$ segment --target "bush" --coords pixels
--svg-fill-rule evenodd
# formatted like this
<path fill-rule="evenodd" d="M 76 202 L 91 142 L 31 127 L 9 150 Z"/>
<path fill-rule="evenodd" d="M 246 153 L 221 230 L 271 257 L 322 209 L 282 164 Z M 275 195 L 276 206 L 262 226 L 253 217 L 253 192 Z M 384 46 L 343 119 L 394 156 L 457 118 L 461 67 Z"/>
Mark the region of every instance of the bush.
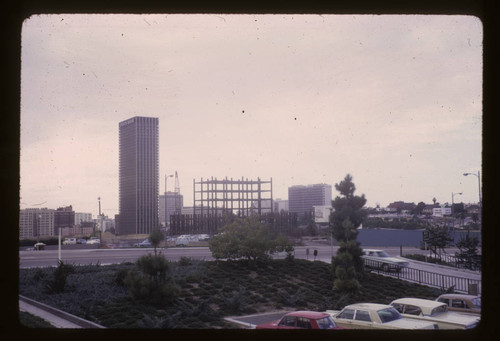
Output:
<path fill-rule="evenodd" d="M 128 272 L 123 281 L 126 286 L 129 287 L 129 291 L 133 299 L 138 300 L 143 300 L 154 305 L 163 305 L 173 302 L 179 294 L 180 290 L 174 282 L 171 276 L 167 276 L 170 268 L 168 261 L 161 255 L 154 255 L 149 254 L 139 258 L 136 263 L 137 268 Z"/>
<path fill-rule="evenodd" d="M 75 272 L 74 266 L 65 264 L 61 261 L 59 261 L 59 265 L 55 270 L 51 279 L 47 281 L 46 286 L 46 291 L 49 293 L 59 293 L 64 291 L 67 277 L 70 274 Z"/>
<path fill-rule="evenodd" d="M 188 266 L 192 264 L 191 259 L 191 258 L 183 256 L 182 256 L 178 262 L 179 265 L 182 266 Z"/>
<path fill-rule="evenodd" d="M 231 314 L 237 314 L 243 312 L 245 312 L 248 307 L 251 303 L 246 296 L 246 291 L 244 287 L 240 287 L 239 291 L 234 291 L 228 294 L 223 295 L 223 303 L 225 312 Z"/>

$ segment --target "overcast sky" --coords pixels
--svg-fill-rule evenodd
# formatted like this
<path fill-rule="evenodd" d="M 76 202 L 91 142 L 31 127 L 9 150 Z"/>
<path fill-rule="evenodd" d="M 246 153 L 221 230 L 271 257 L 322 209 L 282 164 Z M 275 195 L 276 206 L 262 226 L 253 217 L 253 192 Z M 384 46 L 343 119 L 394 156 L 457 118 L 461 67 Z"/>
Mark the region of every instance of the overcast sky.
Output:
<path fill-rule="evenodd" d="M 118 213 L 118 123 L 133 116 L 159 117 L 160 145 L 160 194 L 165 190 L 164 176 L 177 171 L 185 206 L 193 206 L 193 178 L 273 179 L 273 198 L 288 199 L 288 186 L 324 183 L 334 185 L 351 173 L 358 195 L 365 194 L 368 206 L 385 206 L 394 201 L 451 203 L 453 192 L 455 202 L 478 202 L 478 180 L 462 173 L 480 171 L 482 144 L 482 22 L 472 16 L 344 15 L 192 15 L 35 15 L 26 20 L 22 28 L 21 83 L 21 207 L 57 207 L 73 205 L 74 211 L 98 213 L 97 197 L 101 197 L 102 211 L 110 217 Z M 168 178 L 167 190 L 174 190 L 174 178 Z"/>

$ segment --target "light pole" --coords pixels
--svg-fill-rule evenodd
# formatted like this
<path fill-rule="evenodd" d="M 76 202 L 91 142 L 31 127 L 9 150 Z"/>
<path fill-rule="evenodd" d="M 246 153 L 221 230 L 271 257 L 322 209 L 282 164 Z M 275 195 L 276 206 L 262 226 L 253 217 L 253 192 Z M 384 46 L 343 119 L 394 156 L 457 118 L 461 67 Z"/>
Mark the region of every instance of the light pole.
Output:
<path fill-rule="evenodd" d="M 451 213 L 453 221 L 453 225 L 452 226 L 454 231 L 455 222 L 455 219 L 453 213 L 454 215 L 454 195 L 462 195 L 462 192 L 458 193 L 453 193 L 452 191 L 452 200 Z"/>
<path fill-rule="evenodd" d="M 482 208 L 481 191 L 480 172 L 479 170 L 477 173 L 478 174 L 472 173 L 463 173 L 464 176 L 473 175 L 477 177 L 478 179 L 478 185 L 479 203 L 479 220 L 481 224 L 482 218 Z"/>

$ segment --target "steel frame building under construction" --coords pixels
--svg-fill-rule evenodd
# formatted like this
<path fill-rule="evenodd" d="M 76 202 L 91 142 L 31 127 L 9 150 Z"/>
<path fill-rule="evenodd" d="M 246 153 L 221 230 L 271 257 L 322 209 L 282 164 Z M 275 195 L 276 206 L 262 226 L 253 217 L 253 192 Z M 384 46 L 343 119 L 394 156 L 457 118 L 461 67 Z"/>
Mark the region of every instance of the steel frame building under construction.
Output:
<path fill-rule="evenodd" d="M 268 181 L 260 180 L 250 180 L 246 179 L 236 180 L 226 178 L 222 180 L 213 177 L 209 179 L 197 181 L 193 180 L 193 214 L 175 214 L 170 217 L 170 234 L 175 235 L 201 233 L 214 234 L 218 233 L 218 229 L 227 223 L 234 221 L 235 217 L 247 217 L 251 215 L 258 215 L 261 222 L 267 224 L 276 232 L 289 234 L 297 224 L 297 215 L 286 212 L 277 213 L 273 212 L 272 178 Z"/>
<path fill-rule="evenodd" d="M 208 214 L 217 216 L 226 213 L 232 213 L 241 216 L 247 216 L 253 213 L 260 214 L 273 212 L 272 178 L 268 181 L 264 181 L 259 178 L 255 181 L 246 179 L 236 180 L 226 178 L 222 180 L 213 177 L 210 179 L 197 181 L 193 180 L 193 195 L 194 201 L 193 206 L 195 214 L 208 215 Z"/>

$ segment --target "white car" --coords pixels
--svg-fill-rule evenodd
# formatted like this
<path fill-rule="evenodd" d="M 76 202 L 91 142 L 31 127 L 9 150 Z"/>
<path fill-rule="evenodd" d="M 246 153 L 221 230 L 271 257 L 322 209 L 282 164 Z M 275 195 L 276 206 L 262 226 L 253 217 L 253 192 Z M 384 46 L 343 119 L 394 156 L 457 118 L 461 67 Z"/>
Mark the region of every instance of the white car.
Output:
<path fill-rule="evenodd" d="M 87 239 L 87 244 L 100 244 L 100 239 L 95 237 L 91 237 L 88 241 Z"/>
<path fill-rule="evenodd" d="M 65 238 L 62 244 L 65 245 L 70 245 L 77 244 L 76 238 Z"/>
<path fill-rule="evenodd" d="M 391 271 L 395 271 L 399 272 L 403 268 L 409 267 L 409 262 L 395 257 L 392 257 L 383 250 L 375 249 L 363 249 L 363 255 L 361 256 L 364 260 L 366 267 L 373 268 L 377 268 L 382 270 L 386 272 Z"/>
<path fill-rule="evenodd" d="M 425 321 L 419 321 L 403 317 L 396 309 L 389 305 L 372 303 L 358 303 L 346 306 L 341 311 L 329 310 L 325 312 L 330 314 L 337 325 L 350 329 L 439 329 L 436 323 Z"/>
<path fill-rule="evenodd" d="M 152 243 L 148 240 L 150 239 L 146 239 L 141 242 L 134 244 L 134 247 L 152 247 Z"/>
<path fill-rule="evenodd" d="M 431 300 L 415 298 L 402 298 L 392 301 L 390 305 L 392 306 L 406 318 L 437 323 L 440 329 L 470 329 L 476 327 L 481 319 L 477 316 L 468 315 L 449 311 L 446 303 Z"/>

